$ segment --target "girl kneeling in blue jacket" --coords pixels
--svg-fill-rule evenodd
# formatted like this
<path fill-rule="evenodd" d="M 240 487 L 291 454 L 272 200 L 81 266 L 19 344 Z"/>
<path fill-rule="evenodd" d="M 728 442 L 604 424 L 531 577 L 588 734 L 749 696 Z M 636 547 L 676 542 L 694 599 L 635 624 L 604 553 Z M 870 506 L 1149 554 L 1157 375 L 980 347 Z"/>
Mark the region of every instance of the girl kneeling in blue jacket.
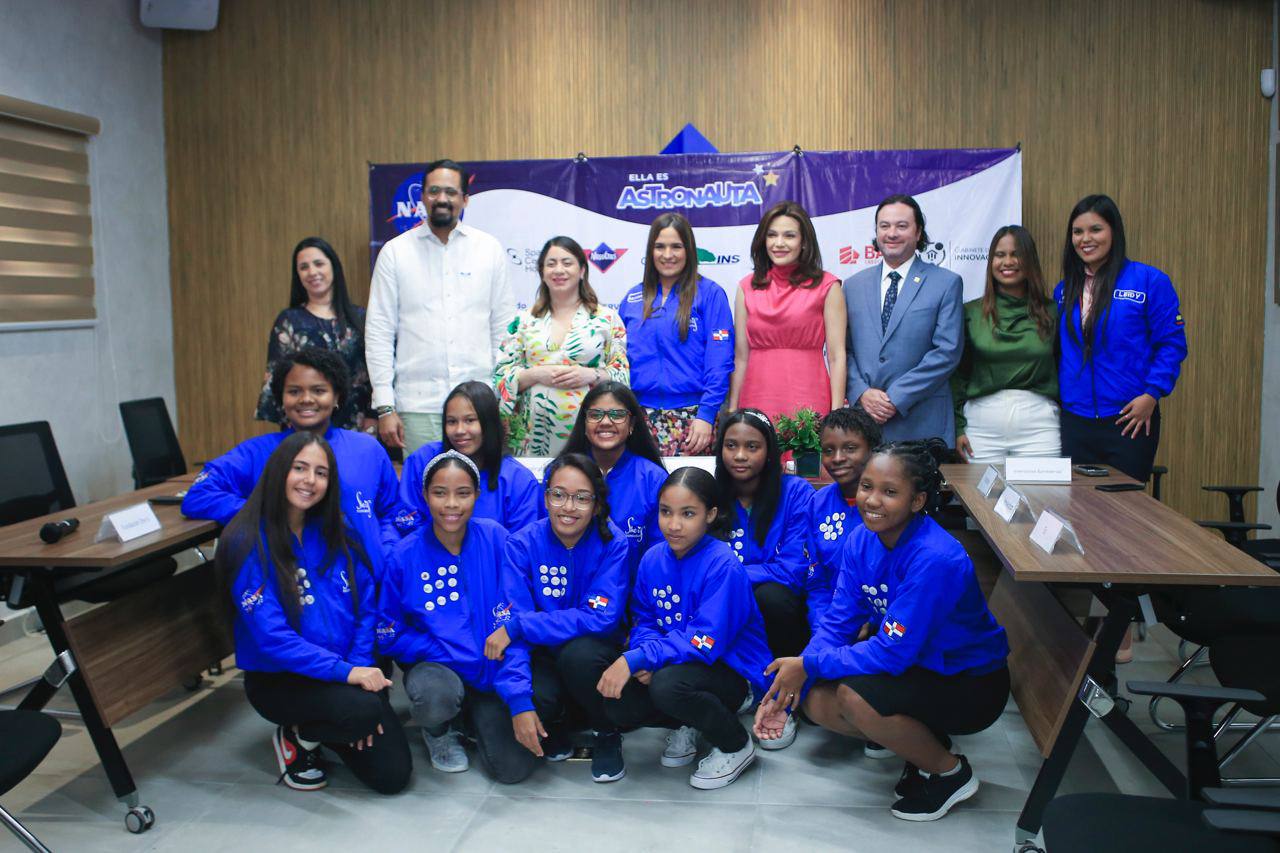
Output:
<path fill-rule="evenodd" d="M 469 381 L 457 385 L 445 400 L 442 415 L 443 441 L 425 444 L 406 458 L 399 484 L 399 498 L 412 515 L 403 526 L 414 527 L 429 520 L 429 511 L 422 487 L 422 476 L 428 462 L 445 450 L 455 450 L 469 457 L 482 473 L 473 516 L 496 520 L 511 532 L 517 531 L 541 516 L 541 489 L 536 478 L 530 470 L 509 454 L 497 398 L 492 388 L 481 382 Z"/>
<path fill-rule="evenodd" d="M 374 664 L 375 585 L 365 547 L 343 520 L 336 457 L 325 438 L 302 430 L 287 436 L 267 458 L 260 479 L 221 536 L 215 566 L 235 610 L 234 630 L 237 666 L 243 670 L 246 696 L 258 714 L 278 726 L 272 740 L 282 781 L 295 790 L 316 790 L 328 784 L 320 744 L 336 753 L 357 778 L 379 793 L 397 793 L 407 785 L 412 766 L 405 735 L 386 695 L 391 684 Z"/>
<path fill-rule="evenodd" d="M 558 457 L 547 469 L 545 501 L 548 515 L 507 539 L 503 572 L 504 597 L 511 602 L 511 618 L 487 638 L 485 651 L 490 660 L 501 660 L 512 641 L 528 645 L 534 696 L 548 710 L 539 713 L 550 734 L 543 748 L 548 761 L 561 761 L 572 753 L 567 733 L 588 724 L 596 732 L 591 774 L 596 782 L 613 782 L 625 776 L 620 734 L 606 715 L 596 686 L 604 670 L 619 656 L 629 583 L 627 540 L 609 520 L 608 488 L 598 467 L 585 455 L 569 454 Z"/>
<path fill-rule="evenodd" d="M 733 782 L 755 757 L 751 738 L 737 719 L 737 711 L 747 696 L 760 694 L 769 657 L 763 626 L 747 577 L 725 543 L 707 534 L 718 521 L 715 479 L 702 469 L 684 467 L 671 474 L 659 491 L 659 521 L 665 542 L 649 550 L 642 559 L 630 601 L 634 623 L 627 650 L 604 673 L 597 688 L 605 698 L 605 711 L 620 730 L 641 726 L 680 728 L 668 737 L 661 764 L 671 767 L 687 765 L 696 757 L 696 735 L 700 730 L 713 747 L 690 777 L 690 785 L 703 789 L 721 788 Z"/>
<path fill-rule="evenodd" d="M 906 760 L 905 770 L 895 789 L 894 817 L 916 821 L 936 820 L 977 791 L 978 783 L 966 757 L 949 752 L 950 735 L 977 733 L 995 722 L 1006 705 L 1009 689 L 1007 637 L 987 608 L 970 559 L 960 544 L 925 513 L 937 505 L 941 479 L 934 453 L 948 453 L 941 440 L 902 442 L 879 447 L 864 470 L 857 503 L 865 524 L 853 532 L 840 557 L 840 573 L 832 604 L 802 656 L 777 659 L 767 669 L 776 676 L 756 716 L 755 731 L 762 740 L 781 737 L 788 712 L 802 707 L 808 718 L 832 731 L 877 742 Z"/>
<path fill-rule="evenodd" d="M 472 517 L 481 478 L 476 465 L 465 455 L 449 450 L 426 464 L 423 483 L 431 521 L 403 540 L 390 556 L 379 599 L 378 641 L 380 650 L 400 664 L 413 717 L 422 729 L 433 768 L 445 772 L 462 772 L 470 766 L 457 725 L 468 727 L 475 739 L 481 761 L 493 777 L 503 783 L 520 782 L 533 771 L 542 729 L 529 676 L 527 648 L 516 642 L 506 649 L 502 662 L 485 658 L 485 638 L 511 618 L 509 599 L 503 597 L 500 574 L 507 533 L 496 521 Z"/>

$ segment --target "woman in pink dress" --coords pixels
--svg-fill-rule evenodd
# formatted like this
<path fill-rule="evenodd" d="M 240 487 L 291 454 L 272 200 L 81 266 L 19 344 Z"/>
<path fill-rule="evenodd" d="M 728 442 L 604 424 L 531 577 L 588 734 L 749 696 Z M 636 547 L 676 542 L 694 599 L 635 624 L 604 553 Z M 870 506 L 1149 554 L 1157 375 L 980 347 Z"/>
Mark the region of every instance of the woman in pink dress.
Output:
<path fill-rule="evenodd" d="M 809 406 L 821 416 L 843 405 L 846 385 L 846 309 L 839 278 L 824 270 L 815 231 L 807 212 L 799 205 L 789 201 L 776 204 L 763 217 L 752 240 L 751 253 L 755 271 L 740 282 L 735 301 L 735 365 L 729 399 L 730 410 L 746 407 L 758 408 L 773 418 Z"/>

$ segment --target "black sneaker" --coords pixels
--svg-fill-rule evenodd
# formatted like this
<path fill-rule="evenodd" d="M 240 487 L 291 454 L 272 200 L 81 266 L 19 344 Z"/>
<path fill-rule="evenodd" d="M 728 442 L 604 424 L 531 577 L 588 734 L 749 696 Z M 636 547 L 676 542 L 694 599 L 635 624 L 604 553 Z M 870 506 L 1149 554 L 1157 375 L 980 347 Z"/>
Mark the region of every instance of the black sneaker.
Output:
<path fill-rule="evenodd" d="M 309 750 L 299 745 L 295 732 L 284 727 L 278 727 L 272 739 L 278 765 L 281 775 L 279 780 L 292 789 L 305 791 L 323 789 L 327 784 L 327 776 L 322 766 L 319 747 Z"/>
<path fill-rule="evenodd" d="M 564 732 L 552 731 L 542 743 L 543 752 L 547 761 L 554 762 L 563 762 L 573 754 L 574 750 L 571 740 Z"/>
<path fill-rule="evenodd" d="M 950 776 L 918 774 L 919 780 L 905 796 L 897 801 L 891 809 L 891 814 L 901 819 L 913 821 L 933 821 L 945 816 L 954 805 L 971 797 L 977 792 L 979 786 L 966 757 L 958 756 L 960 768 Z"/>
<path fill-rule="evenodd" d="M 908 797 L 914 793 L 919 787 L 919 783 L 923 778 L 920 774 L 918 768 L 910 762 L 906 762 L 901 775 L 893 790 L 896 796 L 901 799 Z"/>
<path fill-rule="evenodd" d="M 593 782 L 606 783 L 622 779 L 626 772 L 622 749 L 622 738 L 619 732 L 600 733 L 596 732 L 591 767 Z"/>

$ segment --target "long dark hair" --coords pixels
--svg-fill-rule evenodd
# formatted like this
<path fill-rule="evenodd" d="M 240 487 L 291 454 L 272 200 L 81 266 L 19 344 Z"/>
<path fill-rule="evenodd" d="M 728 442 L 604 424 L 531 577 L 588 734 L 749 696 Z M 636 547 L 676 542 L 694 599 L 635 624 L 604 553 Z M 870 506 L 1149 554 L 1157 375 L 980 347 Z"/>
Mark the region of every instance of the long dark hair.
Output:
<path fill-rule="evenodd" d="M 534 301 L 529 313 L 536 317 L 543 317 L 550 308 L 550 291 L 543 278 L 543 267 L 549 250 L 555 246 L 570 253 L 581 266 L 583 273 L 578 290 L 580 300 L 590 315 L 594 316 L 598 310 L 599 302 L 597 295 L 589 282 L 589 266 L 585 252 L 575 240 L 567 236 L 556 236 L 549 239 L 544 245 L 539 255 L 537 263 L 539 282 Z"/>
<path fill-rule="evenodd" d="M 801 234 L 801 248 L 796 267 L 790 278 L 790 284 L 805 288 L 815 288 L 823 278 L 823 265 L 815 229 L 809 216 L 803 207 L 792 201 L 782 201 L 770 208 L 761 220 L 753 236 L 750 251 L 753 267 L 752 288 L 763 289 L 768 286 L 768 273 L 773 265 L 766 248 L 766 234 L 773 220 L 781 216 L 791 217 L 799 223 Z"/>
<path fill-rule="evenodd" d="M 645 265 L 642 285 L 643 301 L 642 318 L 647 320 L 651 315 L 660 282 L 656 266 L 653 261 L 654 246 L 661 231 L 671 227 L 678 233 L 685 251 L 686 264 L 676 283 L 680 290 L 676 319 L 681 341 L 687 340 L 693 306 L 700 278 L 698 271 L 697 248 L 693 230 L 687 219 L 681 213 L 669 212 L 658 216 L 651 225 L 645 251 Z"/>
<path fill-rule="evenodd" d="M 927 494 L 922 512 L 933 516 L 941 506 L 942 477 L 939 466 L 950 458 L 950 448 L 941 438 L 930 438 L 926 440 L 901 441 L 883 444 L 875 448 L 871 456 L 886 455 L 900 460 L 915 492 Z"/>
<path fill-rule="evenodd" d="M 356 310 L 350 298 L 341 261 L 332 246 L 325 239 L 315 236 L 302 239 L 295 247 L 292 254 L 292 273 L 290 293 L 290 308 L 304 307 L 309 302 L 309 296 L 301 281 L 297 268 L 297 258 L 300 252 L 307 248 L 315 248 L 325 255 L 332 268 L 332 288 L 331 305 L 340 328 L 350 328 L 363 335 L 364 319 Z"/>
<path fill-rule="evenodd" d="M 1046 305 L 1048 299 L 1041 265 L 1036 245 L 1029 230 L 1020 225 L 1006 225 L 996 231 L 990 243 L 982 304 L 982 315 L 994 328 L 998 327 L 997 287 L 992 270 L 996 248 L 1002 238 L 1010 235 L 1014 241 L 1016 254 L 1020 261 L 1026 284 L 1027 313 L 1034 321 L 1041 340 L 1047 340 L 1052 333 L 1054 324 Z"/>
<path fill-rule="evenodd" d="M 707 533 L 715 538 L 724 538 L 728 529 L 728 523 L 725 514 L 720 507 L 719 488 L 715 477 L 703 469 L 692 466 L 683 466 L 669 474 L 658 490 L 658 500 L 667 489 L 676 486 L 681 486 L 687 489 L 697 497 L 709 511 L 714 508 L 719 509 L 716 519 L 708 526 Z"/>
<path fill-rule="evenodd" d="M 602 541 L 607 543 L 613 538 L 608 528 L 611 509 L 608 500 L 608 486 L 597 464 L 587 455 L 580 453 L 566 453 L 557 457 L 548 465 L 544 475 L 545 491 L 550 489 L 551 481 L 555 473 L 566 467 L 576 469 L 585 475 L 591 483 L 596 496 L 595 513 L 595 526 Z"/>
<path fill-rule="evenodd" d="M 293 537 L 288 525 L 287 478 L 296 457 L 307 445 L 316 444 L 324 451 L 329 469 L 328 487 L 322 500 L 306 512 L 308 520 L 318 519 L 326 546 L 326 559 L 321 567 L 307 567 L 323 577 L 341 554 L 351 569 L 348 578 L 353 610 L 358 613 L 357 564 L 368 565 L 368 559 L 358 536 L 348 530 L 341 508 L 339 472 L 332 448 L 323 437 L 306 431 L 294 433 L 285 438 L 269 457 L 255 487 L 242 507 L 225 527 L 215 557 L 215 571 L 225 602 L 231 602 L 231 588 L 251 551 L 256 551 L 265 574 L 268 564 L 274 566 L 275 591 L 291 624 L 295 626 L 302 607 L 296 574 L 297 565 L 292 546 Z"/>
<path fill-rule="evenodd" d="M 1065 242 L 1062 259 L 1063 291 L 1063 305 L 1059 321 L 1076 344 L 1083 344 L 1085 361 L 1090 358 L 1095 341 L 1097 328 L 1101 325 L 1108 310 L 1116 280 L 1127 261 L 1126 239 L 1122 217 L 1115 202 L 1108 195 L 1094 194 L 1081 199 L 1072 210 L 1067 222 Z M 1089 318 L 1083 322 L 1083 328 L 1077 327 L 1072 317 L 1074 306 L 1081 303 L 1087 269 L 1075 250 L 1072 239 L 1072 229 L 1075 219 L 1086 213 L 1096 213 L 1112 228 L 1112 243 L 1108 257 L 1095 273 Z"/>
<path fill-rule="evenodd" d="M 657 445 L 648 425 L 647 418 L 634 393 L 627 385 L 613 380 L 598 383 L 587 392 L 582 401 L 572 430 L 561 455 L 572 453 L 591 455 L 591 448 L 586 435 L 586 412 L 604 395 L 612 395 L 628 410 L 632 421 L 632 430 L 626 441 L 626 450 L 661 466 L 663 461 Z"/>
<path fill-rule="evenodd" d="M 457 397 L 462 397 L 468 400 L 474 408 L 482 430 L 482 438 L 480 451 L 481 463 L 478 467 L 484 472 L 487 490 L 492 491 L 497 488 L 501 466 L 506 450 L 505 432 L 499 412 L 499 404 L 491 386 L 477 381 L 468 381 L 458 385 L 449 393 L 442 408 L 442 425 L 450 401 Z M 442 432 L 442 442 L 444 450 L 455 450 L 446 432 Z"/>
<path fill-rule="evenodd" d="M 725 438 L 730 427 L 739 424 L 744 424 L 758 431 L 765 437 L 766 457 L 758 488 L 753 499 L 752 513 L 755 518 L 755 537 L 757 544 L 763 547 L 781 498 L 782 478 L 781 451 L 774 427 L 762 411 L 752 408 L 742 408 L 729 415 L 721 425 L 715 445 L 715 478 L 719 491 L 720 514 L 726 518 L 726 529 L 731 529 L 738 523 L 736 484 L 724 463 L 723 455 Z"/>

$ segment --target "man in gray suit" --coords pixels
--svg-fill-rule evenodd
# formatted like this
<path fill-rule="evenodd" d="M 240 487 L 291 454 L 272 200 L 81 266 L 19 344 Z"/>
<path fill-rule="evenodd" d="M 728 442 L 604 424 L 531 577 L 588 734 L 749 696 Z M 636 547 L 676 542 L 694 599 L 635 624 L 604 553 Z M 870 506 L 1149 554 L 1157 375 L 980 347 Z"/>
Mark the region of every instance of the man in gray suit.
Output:
<path fill-rule="evenodd" d="M 875 214 L 876 246 L 884 262 L 852 276 L 844 282 L 849 334 L 847 396 L 850 405 L 860 404 L 883 428 L 885 441 L 938 438 L 954 445 L 954 413 L 949 379 L 961 359 L 963 344 L 963 284 L 959 275 L 924 261 L 915 253 L 928 243 L 923 213 L 913 197 L 894 194 L 881 202 Z"/>

